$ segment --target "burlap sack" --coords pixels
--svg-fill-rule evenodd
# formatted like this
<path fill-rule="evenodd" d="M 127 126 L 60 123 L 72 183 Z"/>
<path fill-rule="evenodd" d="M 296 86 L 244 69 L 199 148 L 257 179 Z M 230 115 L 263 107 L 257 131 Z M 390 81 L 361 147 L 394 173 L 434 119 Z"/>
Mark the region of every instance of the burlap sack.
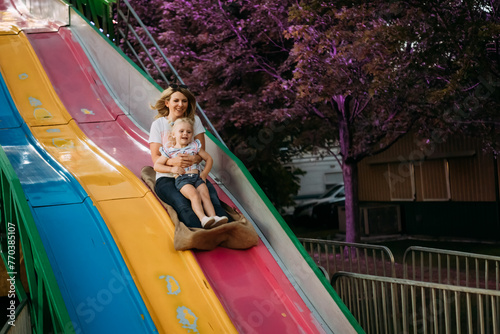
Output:
<path fill-rule="evenodd" d="M 207 250 L 211 250 L 219 246 L 234 249 L 246 249 L 257 245 L 259 238 L 252 224 L 241 214 L 225 203 L 221 201 L 222 205 L 226 211 L 235 221 L 208 230 L 200 228 L 189 228 L 183 223 L 179 221 L 176 211 L 169 205 L 165 203 L 158 198 L 158 199 L 166 209 L 168 213 L 175 225 L 174 246 L 176 250 L 186 250 L 190 249 Z M 155 177 L 155 172 L 151 166 L 146 166 L 142 168 L 141 175 L 143 180 L 154 193 Z"/>

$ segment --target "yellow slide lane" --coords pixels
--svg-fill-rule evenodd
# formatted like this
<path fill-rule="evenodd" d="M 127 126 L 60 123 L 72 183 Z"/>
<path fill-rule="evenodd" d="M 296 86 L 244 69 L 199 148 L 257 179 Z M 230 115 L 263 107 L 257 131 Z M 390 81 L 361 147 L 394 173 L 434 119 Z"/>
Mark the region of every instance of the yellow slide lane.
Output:
<path fill-rule="evenodd" d="M 149 189 L 128 170 L 104 153 L 88 139 L 73 121 L 57 96 L 23 32 L 18 35 L 0 35 L 0 69 L 20 113 L 41 145 L 70 172 L 77 178 L 92 200 L 104 219 L 124 259 L 155 324 L 160 333 L 238 333 L 207 281 L 191 252 L 176 252 L 173 247 L 174 225 L 163 208 Z"/>

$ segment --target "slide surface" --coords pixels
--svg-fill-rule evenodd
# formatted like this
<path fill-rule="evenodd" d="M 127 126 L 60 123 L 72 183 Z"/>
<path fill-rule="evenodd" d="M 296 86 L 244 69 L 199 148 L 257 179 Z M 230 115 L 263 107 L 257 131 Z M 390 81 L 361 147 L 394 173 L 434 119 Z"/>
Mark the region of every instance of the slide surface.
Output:
<path fill-rule="evenodd" d="M 59 263 L 67 261 L 66 269 L 56 270 L 56 277 L 68 275 L 68 270 L 77 271 L 82 275 L 66 281 L 66 288 L 78 296 L 66 306 L 76 309 L 74 321 L 88 333 L 109 332 L 133 333 L 148 332 L 177 332 L 236 333 L 235 329 L 208 283 L 191 252 L 176 252 L 168 241 L 173 237 L 173 226 L 168 216 L 156 199 L 137 177 L 98 148 L 83 134 L 61 103 L 23 31 L 17 33 L 0 35 L 0 68 L 7 87 L 29 133 L 40 143 L 44 150 L 75 177 L 92 203 L 91 207 L 96 219 L 105 221 L 105 226 L 99 226 L 112 236 L 111 240 L 96 239 L 85 230 L 96 222 L 65 203 L 59 204 L 75 216 L 64 215 L 68 221 L 65 227 L 59 216 L 52 217 L 50 209 L 35 218 L 46 228 L 49 224 L 58 223 L 57 231 L 64 232 L 66 228 L 73 231 L 69 223 L 78 224 L 78 232 L 72 234 L 80 243 L 70 239 L 64 240 L 66 234 L 49 238 L 47 247 L 55 248 L 51 253 Z M 132 279 L 124 283 L 138 290 L 137 301 L 128 299 L 120 300 L 119 285 L 115 282 L 128 267 Z M 115 269 L 107 265 L 99 266 L 101 253 L 112 252 L 127 264 L 125 268 Z M 139 313 L 124 312 L 128 308 L 134 309 L 136 304 L 145 305 Z M 22 184 L 28 183 L 26 174 L 20 173 L 19 178 Z M 94 244 L 97 253 L 94 257 L 87 253 Z M 81 289 L 81 285 L 96 290 L 91 293 Z M 109 275 L 104 280 L 99 274 Z M 81 243 L 85 243 L 87 247 L 79 248 Z M 21 172 L 18 164 L 14 169 Z M 72 251 L 78 254 L 71 257 Z M 134 318 L 139 325 L 134 325 Z"/>
<path fill-rule="evenodd" d="M 221 248 L 208 252 L 198 252 L 194 253 L 200 265 L 236 327 L 239 331 L 261 333 L 258 327 L 266 328 L 270 333 L 315 333 L 320 328 L 313 317 L 304 311 L 309 310 L 264 246 L 261 242 L 258 246 L 245 251 L 238 251 Z M 151 158 L 148 150 L 141 149 L 128 134 L 134 123 L 115 122 L 109 118 L 121 117 L 117 107 L 102 89 L 103 85 L 97 84 L 98 79 L 82 56 L 83 52 L 71 37 L 71 31 L 66 28 L 61 28 L 58 33 L 30 34 L 29 39 L 61 100 L 73 118 L 90 139 L 113 156 L 118 161 L 136 173 L 140 173 L 142 166 L 151 164 Z"/>
<path fill-rule="evenodd" d="M 151 333 L 155 328 L 135 286 L 131 285 L 132 278 L 115 247 L 110 247 L 114 242 L 97 210 L 77 181 L 68 173 L 38 144 L 27 126 L 20 117 L 13 102 L 10 98 L 4 80 L 0 76 L 0 142 L 20 180 L 40 235 L 69 313 L 72 324 L 65 324 L 66 329 L 72 328 L 88 333 L 108 330 L 125 332 L 130 329 L 137 333 Z M 127 317 L 128 322 L 121 321 L 117 314 Z"/>
<path fill-rule="evenodd" d="M 55 29 L 36 20 L 19 17 L 17 27 L 0 35 L 0 67 L 10 93 L 22 118 L 15 115 L 2 116 L 2 124 L 7 123 L 12 127 L 22 126 L 24 133 L 31 133 L 40 143 L 38 150 L 44 150 L 41 160 L 54 160 L 53 165 L 79 184 L 69 183 L 79 192 L 74 201 L 94 209 L 94 219 L 85 219 L 83 224 L 76 219 L 73 224 L 99 226 L 100 234 L 112 239 L 103 243 L 104 252 L 116 254 L 113 262 L 120 263 L 115 272 L 126 273 L 134 280 L 126 285 L 134 301 L 135 315 L 141 314 L 142 330 L 164 332 L 243 333 L 321 333 L 334 331 L 324 321 L 294 282 L 263 236 L 259 245 L 249 250 L 239 251 L 220 248 L 209 252 L 176 252 L 173 248 L 173 224 L 155 197 L 139 179 L 141 167 L 151 164 L 146 134 L 116 101 L 94 66 L 94 61 L 70 26 Z M 342 314 L 334 321 L 344 333 L 356 331 Z M 57 256 L 71 250 L 71 242 L 52 254 L 54 263 L 64 262 Z M 81 255 L 69 255 L 69 263 L 93 263 Z M 74 234 L 84 241 L 95 241 L 86 230 Z M 230 204 L 233 195 L 224 193 L 218 186 L 219 196 Z M 0 10 L 14 7 L 11 1 L 0 0 Z M 40 225 L 51 219 L 52 213 L 48 212 L 39 219 Z M 155 114 L 145 104 L 143 110 L 152 120 Z M 57 237 L 53 236 L 44 241 L 49 249 Z M 74 311 L 76 321 L 85 322 L 86 318 Z M 106 307 L 118 314 L 124 314 L 119 307 Z M 78 303 L 68 300 L 69 307 L 77 307 Z M 95 311 L 94 318 L 107 319 Z M 179 324 L 178 331 L 174 330 L 172 324 Z M 92 285 L 95 280 L 87 280 L 87 285 Z M 11 138 L 9 133 L 0 138 Z M 37 29 L 29 31 L 30 24 Z M 103 286 L 96 284 L 97 292 Z"/>

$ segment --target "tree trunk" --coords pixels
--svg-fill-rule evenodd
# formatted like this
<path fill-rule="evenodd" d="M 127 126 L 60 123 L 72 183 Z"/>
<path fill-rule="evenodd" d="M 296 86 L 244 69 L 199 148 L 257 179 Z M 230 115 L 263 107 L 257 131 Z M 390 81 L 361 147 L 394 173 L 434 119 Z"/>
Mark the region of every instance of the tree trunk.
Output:
<path fill-rule="evenodd" d="M 343 173 L 345 192 L 345 206 L 346 228 L 346 242 L 360 242 L 359 214 L 358 193 L 358 171 L 357 162 L 343 162 Z"/>
<path fill-rule="evenodd" d="M 360 235 L 359 230 L 359 216 L 358 193 L 358 176 L 357 161 L 352 158 L 352 129 L 350 125 L 350 97 L 346 98 L 340 96 L 335 99 L 339 117 L 339 135 L 340 149 L 343 161 L 342 164 L 345 192 L 346 235 L 346 242 L 359 242 Z"/>

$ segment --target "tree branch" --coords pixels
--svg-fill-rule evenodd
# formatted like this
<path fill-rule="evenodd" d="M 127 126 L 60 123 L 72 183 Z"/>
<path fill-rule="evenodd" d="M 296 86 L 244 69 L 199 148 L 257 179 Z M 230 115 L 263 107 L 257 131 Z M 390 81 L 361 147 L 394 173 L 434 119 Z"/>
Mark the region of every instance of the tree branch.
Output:
<path fill-rule="evenodd" d="M 282 78 L 278 73 L 275 68 L 271 66 L 265 61 L 260 57 L 255 56 L 254 52 L 249 52 L 250 57 L 255 63 L 259 67 L 265 72 L 275 78 L 281 80 Z M 223 15 L 226 23 L 230 26 L 231 29 L 241 43 L 242 44 L 246 45 L 248 51 L 250 51 L 252 48 L 248 40 L 241 34 L 240 34 L 238 30 L 227 16 L 225 11 L 220 0 L 218 0 L 219 8 Z"/>
<path fill-rule="evenodd" d="M 352 158 L 359 162 L 363 159 L 368 156 L 373 156 L 381 153 L 385 151 L 394 145 L 400 138 L 408 133 L 411 129 L 416 121 L 416 117 L 413 117 L 408 126 L 404 130 L 400 131 L 398 135 L 391 139 L 391 141 L 383 147 L 380 148 L 373 151 L 366 150 L 356 155 Z M 381 142 L 379 141 L 387 136 L 387 134 L 385 133 L 381 133 L 378 137 L 377 135 L 375 142 Z"/>

